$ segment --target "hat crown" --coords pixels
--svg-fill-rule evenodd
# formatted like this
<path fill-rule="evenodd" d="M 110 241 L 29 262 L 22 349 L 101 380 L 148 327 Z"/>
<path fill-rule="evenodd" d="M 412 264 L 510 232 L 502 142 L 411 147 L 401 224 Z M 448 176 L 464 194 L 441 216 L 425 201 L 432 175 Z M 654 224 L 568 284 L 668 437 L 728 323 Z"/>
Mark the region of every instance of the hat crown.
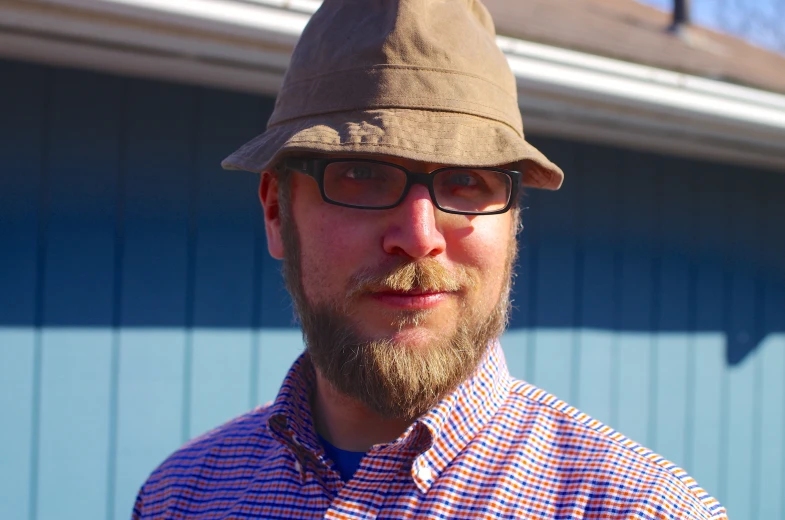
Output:
<path fill-rule="evenodd" d="M 325 0 L 305 28 L 292 56 L 269 126 L 294 119 L 335 112 L 393 108 L 455 112 L 485 117 L 507 124 L 522 135 L 522 125 L 519 112 L 515 79 L 503 54 L 496 44 L 493 22 L 485 7 L 477 0 Z"/>

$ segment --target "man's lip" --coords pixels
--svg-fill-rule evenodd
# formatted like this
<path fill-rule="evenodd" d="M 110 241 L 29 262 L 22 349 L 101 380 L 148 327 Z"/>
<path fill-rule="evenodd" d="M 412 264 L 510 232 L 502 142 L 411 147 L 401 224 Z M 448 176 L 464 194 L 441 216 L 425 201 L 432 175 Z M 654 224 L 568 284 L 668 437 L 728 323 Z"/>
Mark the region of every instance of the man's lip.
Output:
<path fill-rule="evenodd" d="M 371 292 L 370 295 L 373 299 L 387 305 L 397 308 L 415 310 L 423 310 L 433 308 L 446 300 L 452 293 L 451 291 L 429 291 L 425 292 L 421 291 L 379 291 L 377 292 Z"/>
<path fill-rule="evenodd" d="M 398 296 L 418 296 L 436 294 L 446 293 L 450 291 L 441 290 L 419 289 L 414 289 L 408 291 L 386 290 L 382 290 L 375 293 L 378 294 L 388 294 Z"/>

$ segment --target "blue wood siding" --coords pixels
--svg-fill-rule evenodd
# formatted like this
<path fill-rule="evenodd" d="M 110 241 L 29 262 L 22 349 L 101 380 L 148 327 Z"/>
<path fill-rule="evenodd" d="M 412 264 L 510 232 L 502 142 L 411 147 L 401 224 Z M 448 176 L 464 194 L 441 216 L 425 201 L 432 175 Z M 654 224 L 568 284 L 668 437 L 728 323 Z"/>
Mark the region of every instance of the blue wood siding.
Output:
<path fill-rule="evenodd" d="M 276 262 L 267 253 L 255 174 L 220 171 L 219 160 L 264 127 L 273 99 L 0 60 L 0 322 L 0 519 L 127 519 L 137 489 L 152 469 L 179 444 L 274 396 L 287 367 L 303 348 Z M 563 191 L 527 193 L 511 328 L 502 339 L 512 372 L 550 391 L 684 467 L 738 519 L 785 519 L 785 174 L 566 141 L 533 137 L 533 141 L 568 172 Z"/>

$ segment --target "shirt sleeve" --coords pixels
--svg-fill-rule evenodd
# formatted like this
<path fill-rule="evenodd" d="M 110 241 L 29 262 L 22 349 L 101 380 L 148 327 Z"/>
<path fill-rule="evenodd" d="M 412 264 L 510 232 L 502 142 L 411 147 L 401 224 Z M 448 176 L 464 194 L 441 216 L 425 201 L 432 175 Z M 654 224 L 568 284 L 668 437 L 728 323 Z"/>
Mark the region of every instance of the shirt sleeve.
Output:
<path fill-rule="evenodd" d="M 136 498 L 131 518 L 131 520 L 143 520 L 143 496 L 144 488 L 141 488 Z"/>

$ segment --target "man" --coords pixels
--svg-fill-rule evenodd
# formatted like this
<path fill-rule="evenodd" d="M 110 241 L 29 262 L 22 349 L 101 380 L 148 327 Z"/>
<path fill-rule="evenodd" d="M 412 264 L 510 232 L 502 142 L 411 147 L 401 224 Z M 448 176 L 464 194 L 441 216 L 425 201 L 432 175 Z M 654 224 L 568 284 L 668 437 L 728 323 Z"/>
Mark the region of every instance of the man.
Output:
<path fill-rule="evenodd" d="M 517 200 L 520 185 L 557 189 L 564 178 L 561 170 L 525 141 L 517 105 L 515 80 L 495 42 L 492 20 L 478 0 L 326 0 L 307 26 L 296 49 L 266 132 L 226 159 L 224 166 L 262 172 L 260 190 L 270 254 L 283 260 L 285 279 L 303 329 L 307 352 L 294 363 L 274 403 L 255 410 L 185 445 L 154 472 L 139 493 L 133 518 L 725 518 L 724 509 L 681 470 L 533 386 L 510 378 L 497 338 L 506 324 L 520 215 Z"/>

